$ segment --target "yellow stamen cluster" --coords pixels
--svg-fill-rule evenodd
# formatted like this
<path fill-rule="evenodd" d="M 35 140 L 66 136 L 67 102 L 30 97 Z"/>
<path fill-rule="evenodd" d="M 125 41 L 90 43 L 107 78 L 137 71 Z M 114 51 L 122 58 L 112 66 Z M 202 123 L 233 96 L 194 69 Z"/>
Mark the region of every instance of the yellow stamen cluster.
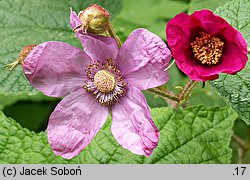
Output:
<path fill-rule="evenodd" d="M 201 36 L 196 38 L 191 44 L 192 49 L 194 54 L 195 59 L 199 60 L 202 64 L 205 64 L 209 66 L 214 65 L 218 63 L 223 51 L 224 42 L 219 39 L 220 38 L 215 37 L 211 37 L 211 35 L 204 32 L 200 32 Z"/>
<path fill-rule="evenodd" d="M 97 72 L 94 77 L 94 83 L 97 89 L 102 92 L 107 93 L 113 91 L 115 86 L 116 81 L 114 75 L 109 72 L 105 70 L 101 70 Z"/>
<path fill-rule="evenodd" d="M 83 87 L 86 91 L 92 93 L 96 100 L 102 105 L 106 106 L 110 106 L 117 102 L 124 94 L 125 92 L 125 86 L 127 85 L 124 81 L 121 73 L 116 67 L 111 57 L 107 59 L 106 63 L 101 63 L 97 61 L 93 63 L 89 64 L 86 70 L 86 75 L 88 80 L 85 83 Z"/>

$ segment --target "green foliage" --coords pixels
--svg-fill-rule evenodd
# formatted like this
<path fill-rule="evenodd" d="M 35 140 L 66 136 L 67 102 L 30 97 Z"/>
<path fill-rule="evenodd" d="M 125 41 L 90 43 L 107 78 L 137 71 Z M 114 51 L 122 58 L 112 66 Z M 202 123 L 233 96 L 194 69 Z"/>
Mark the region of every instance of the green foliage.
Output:
<path fill-rule="evenodd" d="M 219 79 L 211 82 L 211 84 L 219 93 L 219 94 L 225 98 L 226 102 L 233 107 L 233 108 L 247 124 L 250 124 L 250 80 L 249 82 L 250 76 L 250 64 L 248 60 L 247 66 L 241 71 L 234 75 L 221 74 Z M 225 4 L 224 6 L 217 9 L 215 12 L 227 20 L 230 24 L 236 28 L 241 31 L 248 44 L 250 43 L 250 0 L 235 0 Z"/>
<path fill-rule="evenodd" d="M 227 103 L 231 105 L 233 108 L 245 122 L 249 125 L 250 123 L 250 108 L 249 110 L 250 104 L 250 84 L 249 80 L 250 76 L 249 71 L 250 71 L 249 67 L 249 63 L 248 62 L 248 66 L 243 70 L 235 75 L 233 75 L 221 74 L 219 79 L 216 80 L 211 82 L 211 84 L 220 94 L 220 95 L 224 97 Z"/>
<path fill-rule="evenodd" d="M 227 2 L 231 0 L 191 0 L 189 6 L 189 8 L 188 13 L 190 14 L 194 12 L 196 10 L 205 9 L 205 8 L 207 9 L 214 10 L 218 7 L 223 5 Z"/>
<path fill-rule="evenodd" d="M 116 0 L 111 2 L 102 0 L 96 1 L 73 0 L 69 1 L 57 0 L 50 1 L 40 0 L 5 0 L 0 2 L 0 37 L 1 41 L 0 48 L 0 94 L 21 94 L 19 93 L 33 94 L 38 92 L 34 88 L 30 86 L 24 75 L 21 67 L 19 67 L 13 71 L 5 71 L 4 69 L 5 65 L 16 60 L 21 49 L 25 46 L 31 44 L 38 44 L 45 41 L 63 41 L 76 46 L 81 47 L 81 46 L 70 27 L 69 22 L 70 7 L 78 11 L 85 8 L 90 4 L 97 2 L 111 12 L 113 16 L 119 12 L 122 5 L 120 0 Z"/>
<path fill-rule="evenodd" d="M 226 19 L 228 23 L 229 23 L 240 31 L 241 31 L 249 46 L 250 42 L 250 10 L 249 12 L 250 6 L 250 0 L 234 0 L 227 3 L 223 6 L 218 8 L 215 12 L 217 14 Z"/>
<path fill-rule="evenodd" d="M 158 147 L 154 151 L 152 156 L 148 158 L 141 156 L 135 155 L 124 149 L 119 145 L 113 137 L 110 130 L 111 119 L 109 118 L 104 126 L 91 143 L 76 157 L 70 160 L 66 160 L 53 154 L 47 141 L 46 133 L 42 132 L 37 134 L 22 127 L 12 119 L 8 118 L 2 113 L 0 113 L 0 163 L 229 163 L 231 156 L 231 149 L 228 148 L 231 134 L 231 130 L 233 123 L 237 116 L 233 111 L 227 108 L 206 108 L 202 106 L 197 106 L 181 110 L 176 110 L 169 108 L 152 108 L 152 115 L 155 122 L 161 133 Z"/>
<path fill-rule="evenodd" d="M 26 127 L 30 130 L 37 132 L 43 131 L 46 129 L 48 120 L 51 113 L 54 109 L 55 107 L 58 103 L 58 101 L 41 101 L 37 102 L 25 101 L 19 101 L 19 102 L 5 108 L 3 112 L 6 116 L 10 116 L 18 122 L 22 127 Z"/>
<path fill-rule="evenodd" d="M 188 3 L 183 1 L 161 0 L 146 0 L 148 1 L 142 0 L 123 0 L 123 5 L 124 7 L 121 12 L 116 18 L 113 22 L 117 33 L 121 36 L 123 41 L 124 41 L 129 34 L 134 30 L 138 28 L 144 27 L 153 32 L 159 36 L 165 39 L 165 29 L 167 21 L 172 18 L 177 14 L 183 11 L 187 11 L 188 7 Z"/>

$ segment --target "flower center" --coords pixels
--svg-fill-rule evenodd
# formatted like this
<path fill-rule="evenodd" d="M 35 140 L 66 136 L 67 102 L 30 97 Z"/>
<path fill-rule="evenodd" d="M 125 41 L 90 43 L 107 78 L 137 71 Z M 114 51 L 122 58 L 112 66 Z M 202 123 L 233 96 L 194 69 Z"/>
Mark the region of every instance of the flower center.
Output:
<path fill-rule="evenodd" d="M 224 44 L 225 43 L 218 38 L 216 37 L 211 37 L 211 35 L 204 32 L 200 32 L 201 36 L 196 38 L 191 44 L 192 49 L 194 54 L 195 59 L 196 59 L 202 63 L 208 65 L 208 66 L 217 64 L 218 63 L 220 58 L 222 55 L 223 48 Z"/>
<path fill-rule="evenodd" d="M 92 93 L 93 97 L 94 95 L 97 102 L 98 101 L 101 105 L 108 106 L 112 105 L 115 103 L 125 94 L 126 90 L 126 85 L 127 85 L 124 81 L 121 73 L 117 68 L 114 63 L 112 59 L 111 58 L 106 60 L 106 62 L 105 62 L 101 64 L 101 63 L 97 61 L 88 65 L 85 71 L 86 71 L 86 81 L 83 87 L 86 91 Z"/>
<path fill-rule="evenodd" d="M 97 72 L 94 77 L 94 83 L 96 87 L 100 92 L 107 93 L 113 91 L 115 86 L 116 81 L 114 75 L 109 72 L 105 70 L 101 70 Z"/>

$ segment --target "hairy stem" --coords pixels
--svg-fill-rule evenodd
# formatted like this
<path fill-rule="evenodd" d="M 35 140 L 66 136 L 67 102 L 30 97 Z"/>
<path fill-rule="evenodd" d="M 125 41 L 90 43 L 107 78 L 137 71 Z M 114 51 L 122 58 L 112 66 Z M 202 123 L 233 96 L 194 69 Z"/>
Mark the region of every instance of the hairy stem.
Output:
<path fill-rule="evenodd" d="M 185 86 L 180 94 L 178 95 L 179 99 L 183 99 L 188 97 L 193 89 L 197 84 L 199 82 L 190 80 Z"/>
<path fill-rule="evenodd" d="M 172 106 L 176 108 L 185 103 L 188 98 L 190 95 L 192 91 L 197 84 L 198 82 L 190 80 L 185 86 L 184 88 L 180 88 L 182 89 L 180 93 L 181 94 L 176 95 L 171 92 L 161 90 L 157 88 L 154 88 L 147 90 L 162 97 L 168 99 L 166 100 L 171 100 L 171 104 Z"/>
<path fill-rule="evenodd" d="M 115 39 L 119 47 L 123 46 L 122 45 L 122 43 L 118 36 L 117 36 L 113 27 L 111 23 L 110 22 L 107 30 L 107 35 Z"/>
<path fill-rule="evenodd" d="M 232 140 L 238 144 L 241 148 L 245 149 L 245 142 L 238 136 L 234 134 L 232 137 Z"/>
<path fill-rule="evenodd" d="M 243 140 L 238 136 L 234 134 L 232 137 L 232 141 L 234 141 L 238 146 L 239 159 L 239 163 L 244 163 L 245 157 L 248 150 L 250 150 L 250 143 L 248 142 L 246 142 Z"/>
<path fill-rule="evenodd" d="M 160 96 L 164 98 L 167 98 L 175 101 L 179 101 L 178 97 L 175 95 L 169 92 L 166 92 L 161 90 L 157 88 L 152 88 L 147 90 L 149 91 Z"/>
<path fill-rule="evenodd" d="M 190 80 L 185 86 L 182 91 L 179 95 L 178 97 L 180 101 L 179 102 L 177 105 L 177 107 L 185 103 L 190 95 L 192 91 L 194 88 L 198 83 L 199 82 Z"/>

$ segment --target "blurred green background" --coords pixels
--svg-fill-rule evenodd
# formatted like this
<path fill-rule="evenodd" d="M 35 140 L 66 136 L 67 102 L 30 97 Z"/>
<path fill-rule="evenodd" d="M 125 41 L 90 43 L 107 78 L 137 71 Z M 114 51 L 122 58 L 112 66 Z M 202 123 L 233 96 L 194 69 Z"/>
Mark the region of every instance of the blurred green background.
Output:
<path fill-rule="evenodd" d="M 227 2 L 229 0 L 145 0 L 123 0 L 120 13 L 112 15 L 112 23 L 118 35 L 121 39 L 124 42 L 128 36 L 134 29 L 142 27 L 148 29 L 161 37 L 165 42 L 165 31 L 166 23 L 177 14 L 181 12 L 190 13 L 198 9 L 208 8 L 214 10 L 219 6 Z M 46 128 L 49 116 L 59 101 L 61 99 L 51 98 L 47 97 L 40 93 L 30 96 L 25 94 L 15 95 L 0 95 L 0 108 L 6 115 L 16 120 L 24 127 L 36 132 L 44 131 Z M 208 107 L 215 106 L 226 106 L 225 102 L 212 88 L 208 82 L 205 86 L 206 87 L 202 88 L 202 83 L 199 83 L 193 92 L 191 96 L 185 105 L 185 106 L 189 106 L 203 104 Z M 169 71 L 170 79 L 165 86 L 163 87 L 178 94 L 179 90 L 175 87 L 180 86 L 183 86 L 189 81 L 188 77 L 181 72 L 174 64 Z M 250 151 L 239 146 L 240 145 L 236 141 L 232 140 L 231 145 L 233 152 L 232 163 L 250 163 Z M 239 118 L 235 123 L 233 130 L 233 133 L 239 137 L 244 141 L 250 143 L 250 127 L 248 126 L 242 121 Z M 155 107 L 168 106 L 167 102 L 163 99 L 154 95 L 149 92 L 144 92 L 150 107 Z"/>

